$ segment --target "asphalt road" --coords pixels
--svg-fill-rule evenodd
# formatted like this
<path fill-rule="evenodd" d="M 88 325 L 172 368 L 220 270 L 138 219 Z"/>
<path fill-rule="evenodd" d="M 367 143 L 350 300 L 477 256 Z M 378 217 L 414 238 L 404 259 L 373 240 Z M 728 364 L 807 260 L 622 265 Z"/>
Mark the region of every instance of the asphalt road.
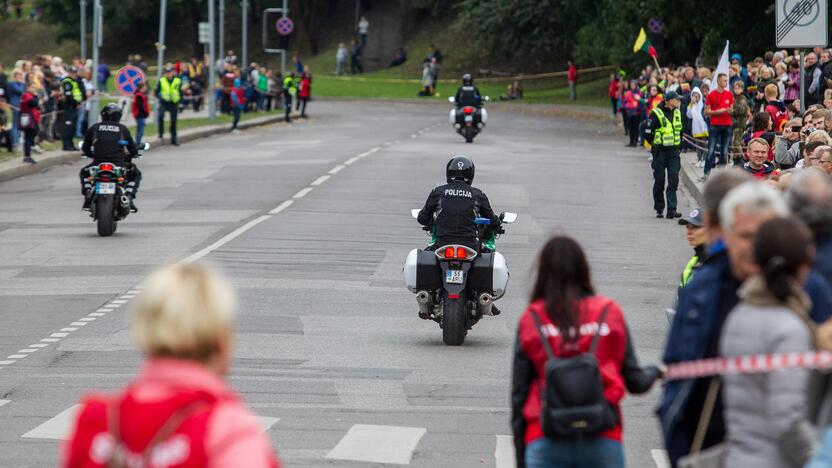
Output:
<path fill-rule="evenodd" d="M 57 166 L 44 173 L 0 184 L 0 454 L 3 466 L 54 466 L 73 406 L 88 390 L 115 390 L 129 381 L 141 359 L 127 335 L 129 306 L 144 276 L 156 265 L 194 255 L 224 270 L 239 291 L 240 310 L 231 383 L 258 414 L 286 466 L 369 466 L 375 461 L 422 467 L 512 466 L 508 402 L 511 354 L 517 318 L 525 305 L 535 254 L 550 233 L 564 232 L 577 238 L 590 254 L 597 289 L 622 303 L 642 362 L 657 362 L 667 327 L 664 308 L 673 303 L 678 274 L 690 254 L 676 222 L 654 219 L 650 197 L 651 174 L 644 154 L 627 148 L 610 124 L 502 112 L 493 105 L 488 128 L 469 146 L 448 127 L 446 107 L 387 103 L 316 102 L 310 109 L 315 119 L 290 126 L 270 126 L 148 152 L 140 164 L 145 176 L 136 214 L 129 216 L 112 238 L 99 238 L 90 219 L 81 210 L 76 166 Z M 507 258 L 512 275 L 507 295 L 500 303 L 504 315 L 479 322 L 462 347 L 444 347 L 438 325 L 418 319 L 414 296 L 403 287 L 400 270 L 407 252 L 427 240 L 409 214 L 444 177 L 444 162 L 458 152 L 470 155 L 477 164 L 476 184 L 487 193 L 496 211 L 516 211 L 520 216 L 497 245 Z M 625 443 L 629 467 L 656 466 L 651 450 L 661 447 L 654 411 L 656 390 L 647 396 L 627 397 L 625 405 Z"/>

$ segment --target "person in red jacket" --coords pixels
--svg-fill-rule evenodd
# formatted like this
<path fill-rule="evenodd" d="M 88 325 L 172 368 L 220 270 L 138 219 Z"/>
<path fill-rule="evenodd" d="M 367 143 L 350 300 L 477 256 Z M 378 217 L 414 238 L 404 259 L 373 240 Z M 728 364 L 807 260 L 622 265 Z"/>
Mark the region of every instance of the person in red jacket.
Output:
<path fill-rule="evenodd" d="M 608 93 L 610 100 L 612 108 L 612 113 L 613 119 L 618 112 L 619 90 L 619 82 L 617 74 L 610 74 L 610 81 Z"/>
<path fill-rule="evenodd" d="M 136 137 L 135 141 L 137 146 L 141 145 L 145 127 L 146 119 L 149 117 L 150 113 L 149 103 L 147 97 L 147 88 L 146 84 L 142 82 L 134 94 L 131 109 L 132 114 L 136 122 Z"/>
<path fill-rule="evenodd" d="M 539 256 L 539 268 L 530 304 L 520 317 L 514 355 L 512 389 L 512 420 L 517 468 L 565 467 L 570 468 L 586 467 L 623 468 L 625 463 L 622 441 L 621 411 L 619 405 L 626 392 L 641 393 L 647 392 L 662 372 L 656 366 L 640 367 L 634 353 L 621 307 L 610 299 L 596 294 L 590 278 L 590 269 L 583 250 L 574 239 L 564 236 L 554 236 L 544 247 Z M 540 419 L 542 406 L 541 398 L 545 383 L 544 368 L 547 359 L 540 333 L 547 337 L 556 357 L 570 357 L 588 351 L 597 329 L 599 337 L 595 354 L 603 381 L 603 394 L 616 416 L 616 426 L 595 436 L 555 440 L 544 435 Z M 542 328 L 538 331 L 533 314 L 541 321 Z M 600 317 L 606 307 L 607 313 L 600 326 Z"/>
<path fill-rule="evenodd" d="M 139 376 L 118 393 L 109 395 L 94 395 L 86 397 L 80 406 L 72 432 L 65 445 L 61 465 L 65 468 L 94 468 L 117 467 L 219 468 L 244 466 L 250 468 L 280 468 L 279 463 L 258 421 L 225 382 L 231 359 L 232 326 L 234 314 L 234 297 L 228 282 L 198 264 L 176 264 L 154 272 L 146 281 L 130 323 L 130 330 L 134 340 L 147 357 Z"/>
<path fill-rule="evenodd" d="M 311 97 L 311 88 L 312 76 L 309 67 L 305 65 L 304 71 L 301 77 L 300 84 L 299 97 L 301 109 L 301 118 L 306 118 L 305 110 L 308 102 Z"/>
<path fill-rule="evenodd" d="M 24 146 L 23 144 L 24 154 L 23 161 L 32 164 L 36 164 L 36 162 L 31 156 L 31 150 L 35 143 L 35 139 L 38 133 L 40 121 L 40 116 L 39 103 L 34 85 L 30 84 L 22 96 L 20 103 L 20 111 L 19 115 L 20 121 L 20 128 L 24 136 Z"/>
<path fill-rule="evenodd" d="M 578 74 L 577 69 L 573 62 L 570 59 L 568 62 L 568 80 L 569 84 L 570 100 L 576 100 L 577 97 L 576 92 L 576 85 Z"/>

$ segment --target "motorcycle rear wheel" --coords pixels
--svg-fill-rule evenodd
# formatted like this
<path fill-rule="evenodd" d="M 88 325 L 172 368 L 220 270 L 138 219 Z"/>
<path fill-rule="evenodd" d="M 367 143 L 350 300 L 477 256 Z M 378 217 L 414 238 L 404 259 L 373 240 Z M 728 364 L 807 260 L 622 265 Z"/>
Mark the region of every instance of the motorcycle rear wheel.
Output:
<path fill-rule="evenodd" d="M 110 236 L 116 231 L 116 224 L 114 212 L 114 198 L 109 196 L 105 197 L 102 197 L 95 200 L 96 205 L 97 229 L 99 236 L 106 237 Z"/>
<path fill-rule="evenodd" d="M 459 298 L 453 299 L 446 297 L 443 298 L 443 309 L 441 325 L 443 334 L 443 342 L 449 346 L 459 346 L 463 344 L 467 333 L 467 317 L 466 305 L 467 301 L 463 293 Z"/>
<path fill-rule="evenodd" d="M 464 133 L 463 135 L 465 139 L 466 143 L 472 143 L 474 139 L 475 133 L 475 131 L 473 127 L 467 127 L 464 129 Z"/>

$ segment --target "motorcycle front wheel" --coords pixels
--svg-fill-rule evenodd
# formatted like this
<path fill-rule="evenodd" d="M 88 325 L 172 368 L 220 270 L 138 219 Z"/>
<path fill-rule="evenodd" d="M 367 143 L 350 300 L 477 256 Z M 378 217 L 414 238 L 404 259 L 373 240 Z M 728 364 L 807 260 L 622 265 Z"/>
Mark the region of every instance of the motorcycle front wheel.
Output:
<path fill-rule="evenodd" d="M 99 236 L 106 237 L 110 236 L 116 231 L 116 224 L 114 210 L 114 198 L 110 196 L 105 196 L 95 200 L 96 205 L 97 229 Z"/>
<path fill-rule="evenodd" d="M 442 327 L 443 337 L 443 342 L 449 346 L 459 346 L 463 344 L 467 333 L 466 312 L 466 299 L 464 294 L 460 294 L 459 298 L 452 299 L 445 296 L 443 299 Z"/>

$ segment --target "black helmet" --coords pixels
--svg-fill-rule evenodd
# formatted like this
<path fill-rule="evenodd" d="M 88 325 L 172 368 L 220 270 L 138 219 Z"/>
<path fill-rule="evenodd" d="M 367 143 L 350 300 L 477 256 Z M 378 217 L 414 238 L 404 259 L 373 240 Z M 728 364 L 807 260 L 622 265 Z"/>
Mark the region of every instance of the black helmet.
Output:
<path fill-rule="evenodd" d="M 464 85 L 468 86 L 472 84 L 473 80 L 471 74 L 470 74 L 467 73 L 462 76 L 463 85 Z"/>
<path fill-rule="evenodd" d="M 122 111 L 121 107 L 114 103 L 110 103 L 105 106 L 101 111 L 100 116 L 101 114 L 102 121 L 107 122 L 119 122 L 122 116 Z"/>
<path fill-rule="evenodd" d="M 459 155 L 452 158 L 448 163 L 446 169 L 446 174 L 447 182 L 450 183 L 454 180 L 462 180 L 471 186 L 475 173 L 475 167 L 473 161 L 469 158 L 463 155 Z"/>

